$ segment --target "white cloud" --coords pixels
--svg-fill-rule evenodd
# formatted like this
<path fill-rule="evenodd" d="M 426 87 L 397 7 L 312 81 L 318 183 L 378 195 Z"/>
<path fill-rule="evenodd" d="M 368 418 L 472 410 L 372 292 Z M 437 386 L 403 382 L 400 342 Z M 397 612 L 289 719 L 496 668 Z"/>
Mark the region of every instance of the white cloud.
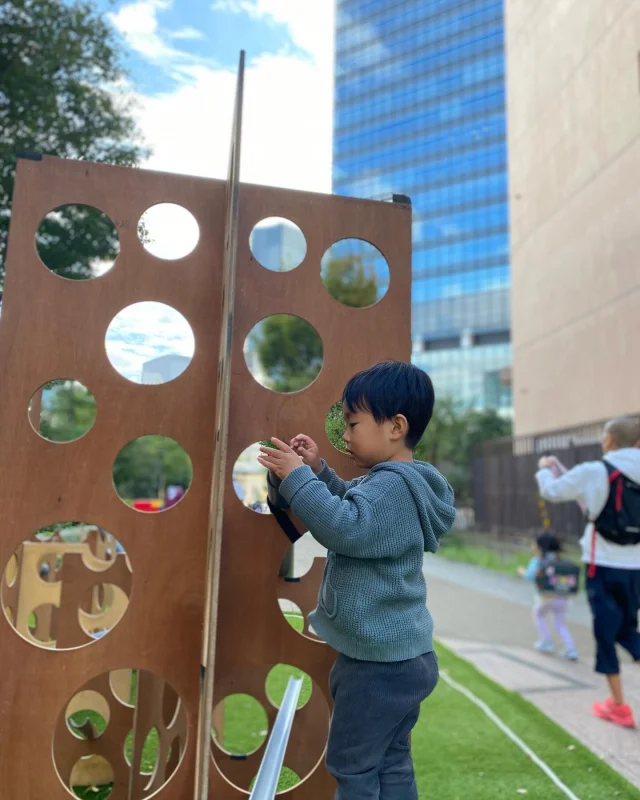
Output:
<path fill-rule="evenodd" d="M 139 0 L 141 1 L 122 6 L 116 13 L 110 13 L 108 17 L 117 30 L 122 34 L 131 48 L 138 53 L 154 63 L 173 59 L 181 55 L 180 52 L 167 45 L 160 34 L 157 12 L 171 6 L 170 0 Z"/>
<path fill-rule="evenodd" d="M 175 31 L 169 32 L 169 37 L 173 39 L 192 40 L 202 40 L 206 38 L 203 32 L 188 26 Z"/>
<path fill-rule="evenodd" d="M 308 55 L 282 53 L 261 55 L 253 60 L 249 52 L 246 72 L 241 179 L 245 181 L 305 190 L 328 192 L 331 187 L 333 78 L 333 4 L 327 1 L 305 5 L 295 0 L 258 0 L 239 10 L 271 18 L 287 25 L 293 42 Z M 139 122 L 146 141 L 154 152 L 147 165 L 154 169 L 219 178 L 226 178 L 236 77 L 234 70 L 215 69 L 202 63 L 187 64 L 184 59 L 174 57 L 170 66 L 182 80 L 173 92 L 139 98 Z M 158 32 L 138 9 L 138 46 L 160 53 L 153 41 Z M 158 11 L 160 0 L 147 0 L 134 5 Z"/>
<path fill-rule="evenodd" d="M 211 10 L 216 11 L 225 11 L 235 13 L 246 13 L 251 16 L 255 16 L 255 10 L 253 4 L 248 0 L 215 0 L 211 5 Z"/>
<path fill-rule="evenodd" d="M 248 52 L 246 68 L 241 181 L 312 191 L 331 191 L 333 78 L 333 0 L 318 0 L 312 3 L 282 0 L 224 2 L 232 10 L 286 24 L 296 49 L 252 58 Z M 214 68 L 212 61 L 200 60 L 170 46 L 171 33 L 163 32 L 156 16 L 170 5 L 170 0 L 142 0 L 123 7 L 111 18 L 135 51 L 179 81 L 174 90 L 150 96 L 138 95 L 136 112 L 143 137 L 154 153 L 145 166 L 152 169 L 226 179 L 236 81 L 235 69 Z M 147 303 L 133 320 L 118 318 L 109 332 L 108 352 L 114 366 L 128 378 L 139 381 L 143 362 L 169 352 L 191 356 L 194 342 L 183 318 L 160 314 Z M 186 226 L 173 224 L 171 229 L 177 243 L 188 235 Z"/>
<path fill-rule="evenodd" d="M 178 311 L 158 302 L 141 302 L 123 309 L 114 319 L 110 325 L 106 336 L 106 348 L 108 357 L 114 367 L 121 375 L 136 382 L 141 382 L 143 364 L 159 356 L 171 354 L 193 357 L 195 344 L 192 330 L 188 322 Z"/>
<path fill-rule="evenodd" d="M 245 11 L 255 18 L 265 18 L 286 25 L 293 42 L 298 47 L 311 55 L 320 66 L 332 61 L 333 33 L 334 27 L 333 4 L 332 0 L 317 0 L 313 2 L 304 3 L 299 0 L 241 0 L 237 4 Z"/>
<path fill-rule="evenodd" d="M 143 245 L 151 254 L 164 259 L 179 259 L 188 255 L 196 246 L 199 240 L 199 229 L 196 219 L 189 211 L 178 205 L 171 203 L 161 203 L 151 207 L 142 216 L 141 221 L 144 231 Z"/>

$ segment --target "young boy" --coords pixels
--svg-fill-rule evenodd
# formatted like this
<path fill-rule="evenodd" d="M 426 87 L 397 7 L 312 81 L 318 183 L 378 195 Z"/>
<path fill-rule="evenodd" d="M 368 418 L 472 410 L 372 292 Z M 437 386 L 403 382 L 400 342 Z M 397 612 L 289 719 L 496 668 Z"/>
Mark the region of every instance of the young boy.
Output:
<path fill-rule="evenodd" d="M 337 800 L 418 800 L 408 737 L 418 719 L 421 702 L 434 690 L 439 675 L 432 639 L 433 622 L 426 606 L 426 585 L 422 570 L 424 551 L 436 552 L 440 538 L 454 522 L 453 492 L 444 477 L 430 464 L 413 460 L 413 452 L 433 414 L 434 391 L 428 374 L 406 362 L 384 362 L 353 376 L 342 393 L 346 428 L 343 438 L 354 463 L 369 472 L 363 477 L 346 483 L 320 458 L 318 445 L 303 433 L 293 439 L 290 446 L 273 438 L 278 449 L 262 448 L 259 462 L 281 478 L 280 492 L 317 540 L 329 550 L 317 608 L 309 618 L 315 632 L 339 653 L 329 678 L 334 707 L 326 759 L 328 771 L 338 780 Z"/>

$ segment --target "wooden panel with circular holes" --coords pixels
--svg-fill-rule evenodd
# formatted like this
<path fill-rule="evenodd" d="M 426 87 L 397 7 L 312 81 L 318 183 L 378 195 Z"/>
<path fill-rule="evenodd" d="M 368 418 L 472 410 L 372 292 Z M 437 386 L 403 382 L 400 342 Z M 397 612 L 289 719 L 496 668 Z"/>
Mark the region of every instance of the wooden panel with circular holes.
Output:
<path fill-rule="evenodd" d="M 53 761 L 68 771 L 76 754 L 109 753 L 116 778 L 112 797 L 190 798 L 192 794 L 220 321 L 220 291 L 225 219 L 225 182 L 200 178 L 46 158 L 18 162 L 0 331 L 0 509 L 0 567 L 3 571 L 18 548 L 42 527 L 65 520 L 83 520 L 109 532 L 124 547 L 131 573 L 121 564 L 130 602 L 117 626 L 88 646 L 63 651 L 39 646 L 16 633 L 3 614 L 0 625 L 3 678 L 0 685 L 0 796 L 68 798 Z M 242 505 L 231 486 L 234 461 L 248 445 L 274 435 L 286 440 L 303 431 L 322 443 L 323 453 L 347 478 L 354 470 L 325 438 L 324 417 L 352 373 L 386 358 L 410 358 L 411 211 L 405 206 L 241 184 L 232 382 L 216 669 L 216 704 L 231 693 L 246 692 L 262 702 L 272 723 L 276 712 L 265 693 L 265 680 L 272 666 L 285 663 L 306 672 L 314 683 L 309 703 L 297 713 L 286 763 L 305 780 L 285 796 L 329 800 L 335 790 L 322 765 L 330 708 L 327 681 L 333 654 L 325 644 L 296 632 L 283 618 L 277 598 L 289 596 L 278 570 L 288 542 L 270 515 L 258 515 Z M 127 305 L 152 300 L 170 305 L 186 318 L 195 336 L 195 357 L 182 375 L 165 385 L 138 385 L 118 375 L 106 356 L 104 341 L 109 322 Z M 64 203 L 82 203 L 100 209 L 116 224 L 121 250 L 112 270 L 88 282 L 63 280 L 45 269 L 34 246 L 34 235 L 45 214 Z M 313 385 L 287 396 L 261 387 L 249 373 L 243 354 L 244 341 L 257 321 L 276 313 L 295 314 L 313 325 L 323 343 L 323 368 Z M 142 514 L 125 505 L 115 493 L 112 480 L 113 461 L 126 443 L 146 434 L 162 434 L 180 443 L 193 464 L 193 484 L 182 502 L 160 514 Z M 388 292 L 378 304 L 366 309 L 347 308 L 332 298 L 320 280 L 320 259 L 330 245 L 351 236 L 373 243 L 387 259 L 391 277 Z M 88 388 L 96 400 L 97 420 L 86 436 L 66 445 L 41 439 L 29 423 L 28 405 L 38 388 L 59 377 L 72 377 Z M 197 220 L 201 236 L 195 249 L 183 259 L 166 261 L 149 254 L 138 240 L 137 225 L 144 211 L 157 203 L 175 203 L 187 209 Z M 308 250 L 301 265 L 287 273 L 263 269 L 252 256 L 248 239 L 256 222 L 274 216 L 291 220 L 302 229 Z M 107 696 L 114 721 L 97 740 L 99 749 L 73 738 L 63 717 L 70 699 L 97 686 Z M 245 797 L 265 746 L 244 760 L 232 759 L 212 742 L 212 799 L 223 800 Z M 158 733 L 163 764 L 156 775 L 129 778 L 121 737 L 135 723 L 134 761 L 137 765 L 149 727 Z M 138 670 L 139 703 L 133 711 L 117 699 L 113 682 L 128 669 Z M 289 597 L 307 608 L 319 580 L 318 568 Z M 93 585 L 71 561 L 68 575 Z M 170 720 L 164 707 L 169 690 L 174 717 Z M 163 789 L 160 771 L 172 776 Z"/>

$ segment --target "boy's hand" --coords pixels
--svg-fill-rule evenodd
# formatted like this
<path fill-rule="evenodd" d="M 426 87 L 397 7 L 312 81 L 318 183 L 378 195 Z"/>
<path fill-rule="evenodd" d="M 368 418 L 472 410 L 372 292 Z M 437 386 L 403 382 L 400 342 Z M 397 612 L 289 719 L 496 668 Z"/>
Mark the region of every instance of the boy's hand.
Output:
<path fill-rule="evenodd" d="M 526 571 L 524 567 L 520 566 L 517 570 L 517 574 L 521 577 L 524 577 L 526 573 Z"/>
<path fill-rule="evenodd" d="M 322 471 L 323 467 L 319 452 L 319 446 L 308 436 L 303 434 L 299 434 L 290 441 L 290 446 L 302 459 L 305 464 L 311 467 L 314 473 L 317 474 Z"/>
<path fill-rule="evenodd" d="M 270 440 L 279 449 L 268 448 L 264 446 L 260 448 L 261 454 L 258 458 L 260 464 L 276 474 L 281 479 L 285 479 L 289 474 L 302 465 L 303 461 L 302 457 L 297 455 L 295 451 L 285 443 L 274 437 Z"/>

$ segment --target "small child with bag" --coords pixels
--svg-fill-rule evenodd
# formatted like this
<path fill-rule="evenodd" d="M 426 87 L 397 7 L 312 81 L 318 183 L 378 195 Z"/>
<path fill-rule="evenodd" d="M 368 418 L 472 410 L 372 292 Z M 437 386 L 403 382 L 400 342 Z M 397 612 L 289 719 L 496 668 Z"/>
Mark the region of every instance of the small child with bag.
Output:
<path fill-rule="evenodd" d="M 556 651 L 546 617 L 552 615 L 555 629 L 562 641 L 564 648 L 560 656 L 566 660 L 575 661 L 579 658 L 573 639 L 566 626 L 565 619 L 568 608 L 568 596 L 578 592 L 580 570 L 578 566 L 567 560 L 561 558 L 561 544 L 555 535 L 545 532 L 538 536 L 535 543 L 535 557 L 531 559 L 527 568 L 521 568 L 517 571 L 524 578 L 536 584 L 536 598 L 533 611 L 533 618 L 540 637 L 533 647 L 540 652 L 551 653 Z"/>

